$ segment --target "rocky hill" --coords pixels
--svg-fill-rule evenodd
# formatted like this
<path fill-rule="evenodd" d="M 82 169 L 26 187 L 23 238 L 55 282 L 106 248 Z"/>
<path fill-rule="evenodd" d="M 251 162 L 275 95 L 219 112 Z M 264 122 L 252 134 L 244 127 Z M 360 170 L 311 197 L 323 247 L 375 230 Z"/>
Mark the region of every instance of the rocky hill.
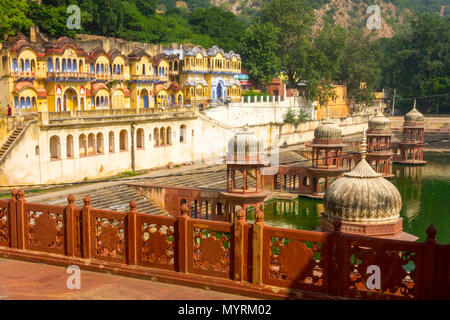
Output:
<path fill-rule="evenodd" d="M 349 26 L 364 27 L 368 18 L 372 13 L 367 13 L 367 7 L 375 4 L 379 6 L 381 15 L 381 30 L 377 30 L 378 37 L 392 37 L 394 33 L 398 31 L 404 23 L 415 12 L 448 15 L 450 10 L 449 9 L 448 0 L 308 0 L 315 11 L 316 17 L 316 24 L 314 28 L 316 30 L 320 29 L 325 23 L 333 23 L 344 27 Z M 228 10 L 238 15 L 244 20 L 250 21 L 253 17 L 267 0 L 209 0 L 210 3 Z M 176 5 L 191 5 L 199 0 L 186 0 L 184 1 L 178 1 Z"/>

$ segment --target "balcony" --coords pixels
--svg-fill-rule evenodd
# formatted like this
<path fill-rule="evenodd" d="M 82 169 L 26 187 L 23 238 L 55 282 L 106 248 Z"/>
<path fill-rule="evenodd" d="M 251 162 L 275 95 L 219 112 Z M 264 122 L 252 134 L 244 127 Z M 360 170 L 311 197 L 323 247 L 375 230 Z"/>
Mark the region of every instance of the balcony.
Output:
<path fill-rule="evenodd" d="M 110 79 L 114 81 L 114 80 L 119 81 L 124 81 L 125 79 L 125 75 L 123 74 L 112 74 L 111 76 L 110 74 Z"/>
<path fill-rule="evenodd" d="M 89 73 L 83 72 L 47 72 L 47 76 L 48 80 L 53 79 L 57 81 L 89 81 L 92 77 L 93 79 L 94 75 Z"/>
<path fill-rule="evenodd" d="M 35 78 L 36 76 L 36 75 L 35 71 L 12 71 L 11 73 L 11 77 L 18 78 Z"/>
<path fill-rule="evenodd" d="M 159 76 L 155 75 L 132 75 L 130 76 L 131 82 L 138 83 L 153 83 L 159 81 L 157 80 L 161 80 Z"/>

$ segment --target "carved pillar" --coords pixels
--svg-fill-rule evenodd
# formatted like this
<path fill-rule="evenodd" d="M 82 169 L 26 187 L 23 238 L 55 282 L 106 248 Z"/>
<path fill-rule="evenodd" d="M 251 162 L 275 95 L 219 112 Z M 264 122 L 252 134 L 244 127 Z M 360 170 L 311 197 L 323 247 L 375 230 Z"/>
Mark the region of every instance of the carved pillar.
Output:
<path fill-rule="evenodd" d="M 255 216 L 256 221 L 253 227 L 253 236 L 252 243 L 253 249 L 252 282 L 255 284 L 260 285 L 262 284 L 263 264 L 263 241 L 264 219 L 264 213 L 257 208 Z"/>
<path fill-rule="evenodd" d="M 245 268 L 244 261 L 244 227 L 245 221 L 244 212 L 241 208 L 236 215 L 237 219 L 234 225 L 234 280 L 239 281 L 243 281 L 244 269 Z"/>
<path fill-rule="evenodd" d="M 129 202 L 130 210 L 127 215 L 128 229 L 128 256 L 127 263 L 130 265 L 136 265 L 137 263 L 137 226 L 137 214 L 136 210 L 137 204 L 135 200 L 132 200 Z"/>
<path fill-rule="evenodd" d="M 66 243 L 65 254 L 70 257 L 75 256 L 76 242 L 76 236 L 74 211 L 76 207 L 75 207 L 74 203 L 75 199 L 71 193 L 67 198 L 68 204 L 65 209 L 65 229 Z"/>
<path fill-rule="evenodd" d="M 178 271 L 183 273 L 187 273 L 187 265 L 188 267 L 187 258 L 188 243 L 187 228 L 189 218 L 187 215 L 188 207 L 184 204 L 181 208 L 181 215 L 177 219 L 178 241 Z"/>
<path fill-rule="evenodd" d="M 91 221 L 90 216 L 91 205 L 90 204 L 91 200 L 89 196 L 85 196 L 83 200 L 84 202 L 84 206 L 81 213 L 82 217 L 82 228 L 83 258 L 90 258 L 91 256 L 91 240 L 90 225 Z"/>
<path fill-rule="evenodd" d="M 26 201 L 24 197 L 24 191 L 20 189 L 17 193 L 17 197 L 16 208 L 17 215 L 16 219 L 17 225 L 17 247 L 20 249 L 25 249 L 25 220 L 26 216 L 25 215 L 24 208 Z"/>
<path fill-rule="evenodd" d="M 17 214 L 16 209 L 17 199 L 16 199 L 18 191 L 16 189 L 12 189 L 11 192 L 11 199 L 9 200 L 8 207 L 9 216 L 8 217 L 9 226 L 10 240 L 10 247 L 13 248 L 17 248 Z"/>

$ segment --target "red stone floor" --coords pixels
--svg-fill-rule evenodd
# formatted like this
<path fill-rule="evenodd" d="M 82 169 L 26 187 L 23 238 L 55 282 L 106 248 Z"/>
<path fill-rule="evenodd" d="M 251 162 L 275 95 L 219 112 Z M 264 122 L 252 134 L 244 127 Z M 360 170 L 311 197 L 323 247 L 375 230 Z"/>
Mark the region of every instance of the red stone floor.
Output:
<path fill-rule="evenodd" d="M 81 270 L 81 289 L 75 289 L 71 290 L 66 288 L 66 282 L 70 274 L 66 273 L 66 268 L 57 266 L 0 258 L 0 300 L 8 299 L 13 300 L 17 299 L 24 300 L 89 300 L 94 299 L 101 300 L 105 299 L 120 300 L 135 300 L 139 299 L 148 300 L 214 300 L 247 299 L 247 297 L 175 285 L 108 274 Z"/>

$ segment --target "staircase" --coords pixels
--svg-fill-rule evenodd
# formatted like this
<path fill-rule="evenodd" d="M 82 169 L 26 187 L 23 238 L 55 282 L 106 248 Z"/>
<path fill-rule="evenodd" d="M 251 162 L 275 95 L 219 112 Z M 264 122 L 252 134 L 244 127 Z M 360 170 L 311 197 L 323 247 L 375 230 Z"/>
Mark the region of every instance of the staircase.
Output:
<path fill-rule="evenodd" d="M 137 212 L 156 215 L 168 215 L 168 212 L 151 200 L 137 194 L 125 185 L 118 184 L 116 185 L 104 188 L 91 190 L 83 192 L 77 192 L 73 193 L 75 200 L 75 205 L 81 209 L 84 205 L 83 199 L 87 194 L 91 199 L 91 204 L 92 208 L 125 212 L 129 211 L 129 203 L 131 200 L 135 200 L 137 204 Z M 67 205 L 67 196 L 62 197 L 50 198 L 41 202 L 56 205 Z"/>
<path fill-rule="evenodd" d="M 20 126 L 14 129 L 14 131 L 10 134 L 8 138 L 3 144 L 0 150 L 0 159 L 1 159 L 11 145 L 19 135 L 21 133 L 25 126 L 23 125 Z"/>

